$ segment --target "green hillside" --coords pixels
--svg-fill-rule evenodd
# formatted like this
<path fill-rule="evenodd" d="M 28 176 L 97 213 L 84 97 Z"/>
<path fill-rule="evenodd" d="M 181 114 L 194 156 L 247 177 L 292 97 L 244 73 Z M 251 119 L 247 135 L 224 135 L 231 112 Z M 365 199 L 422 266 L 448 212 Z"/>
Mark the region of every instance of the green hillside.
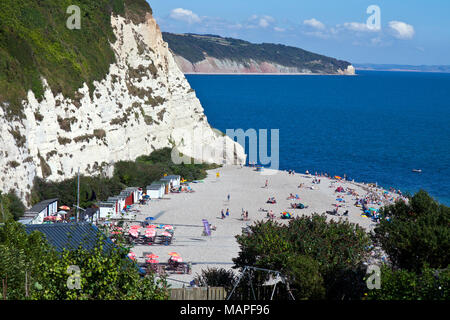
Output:
<path fill-rule="evenodd" d="M 62 92 L 66 97 L 73 97 L 76 90 L 86 82 L 91 89 L 92 95 L 92 84 L 94 80 L 101 80 L 108 73 L 109 65 L 116 60 L 109 43 L 115 41 L 111 23 L 111 13 L 126 16 L 136 22 L 142 21 L 145 16 L 145 12 L 152 12 L 146 0 L 0 0 L 0 107 L 4 107 L 8 118 L 22 118 L 21 103 L 30 88 L 38 99 L 42 98 L 44 92 L 41 77 L 45 78 L 54 93 Z M 71 14 L 66 13 L 67 8 L 72 5 L 77 5 L 81 10 L 81 30 L 71 30 L 67 28 L 66 23 Z"/>
<path fill-rule="evenodd" d="M 345 70 L 351 63 L 343 61 L 317 54 L 298 48 L 277 44 L 261 43 L 263 44 L 254 44 L 246 41 L 230 38 L 224 38 L 219 36 L 211 35 L 179 34 L 163 33 L 164 40 L 168 43 L 169 47 L 175 54 L 183 57 L 192 63 L 196 63 L 205 59 L 205 55 L 219 59 L 228 59 L 244 63 L 251 59 L 258 62 L 270 62 L 289 67 L 296 67 L 300 69 L 308 69 L 315 73 L 335 73 L 337 69 Z"/>

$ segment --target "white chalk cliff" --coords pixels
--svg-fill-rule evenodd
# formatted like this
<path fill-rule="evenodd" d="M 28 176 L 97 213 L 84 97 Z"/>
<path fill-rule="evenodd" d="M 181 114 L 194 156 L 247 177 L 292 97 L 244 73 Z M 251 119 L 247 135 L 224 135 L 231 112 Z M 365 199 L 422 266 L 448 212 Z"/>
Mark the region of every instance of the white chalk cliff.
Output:
<path fill-rule="evenodd" d="M 82 174 L 90 175 L 101 173 L 111 176 L 114 162 L 122 160 L 135 160 L 138 156 L 148 154 L 157 149 L 177 145 L 180 151 L 187 155 L 210 162 L 243 163 L 246 154 L 240 145 L 214 131 L 208 123 L 202 107 L 194 92 L 180 70 L 162 37 L 160 30 L 152 15 L 148 12 L 145 23 L 136 24 L 120 16 L 112 16 L 111 21 L 117 40 L 111 45 L 116 55 L 116 63 L 110 65 L 109 72 L 101 82 L 94 82 L 95 91 L 90 95 L 86 83 L 76 94 L 75 101 L 60 94 L 54 95 L 47 85 L 44 99 L 39 103 L 30 90 L 27 99 L 23 101 L 24 119 L 10 122 L 5 119 L 4 110 L 0 108 L 0 189 L 5 192 L 14 189 L 20 198 L 29 203 L 33 181 L 36 176 L 54 181 L 60 181 L 74 176 L 79 168 Z M 189 139 L 196 148 L 190 147 Z"/>

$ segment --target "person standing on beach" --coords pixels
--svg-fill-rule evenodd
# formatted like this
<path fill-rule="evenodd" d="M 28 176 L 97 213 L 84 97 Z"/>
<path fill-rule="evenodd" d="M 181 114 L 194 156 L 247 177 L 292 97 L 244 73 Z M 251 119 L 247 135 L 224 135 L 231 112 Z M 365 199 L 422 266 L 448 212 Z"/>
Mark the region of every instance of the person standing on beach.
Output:
<path fill-rule="evenodd" d="M 228 207 L 226 211 L 226 216 L 228 217 L 230 213 Z"/>
<path fill-rule="evenodd" d="M 265 184 L 265 188 L 268 188 L 268 181 L 266 178 Z"/>
<path fill-rule="evenodd" d="M 227 195 L 227 200 L 230 201 L 230 194 Z"/>
<path fill-rule="evenodd" d="M 224 219 L 225 219 L 225 216 L 223 208 L 221 211 L 221 218 Z"/>

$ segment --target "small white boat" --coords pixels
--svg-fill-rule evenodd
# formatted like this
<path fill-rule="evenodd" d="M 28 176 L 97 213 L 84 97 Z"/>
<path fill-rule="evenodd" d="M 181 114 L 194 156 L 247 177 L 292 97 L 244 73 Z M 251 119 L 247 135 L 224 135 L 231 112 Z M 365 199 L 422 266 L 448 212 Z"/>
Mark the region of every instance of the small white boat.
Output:
<path fill-rule="evenodd" d="M 412 172 L 421 173 L 422 173 L 422 170 L 420 169 L 412 169 Z"/>

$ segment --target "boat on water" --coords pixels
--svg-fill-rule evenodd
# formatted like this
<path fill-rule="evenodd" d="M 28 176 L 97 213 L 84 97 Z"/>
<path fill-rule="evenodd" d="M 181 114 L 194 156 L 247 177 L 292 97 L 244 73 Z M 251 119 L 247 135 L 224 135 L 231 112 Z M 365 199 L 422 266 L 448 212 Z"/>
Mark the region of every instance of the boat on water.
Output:
<path fill-rule="evenodd" d="M 422 173 L 422 170 L 420 169 L 412 169 L 412 172 L 421 173 Z"/>

